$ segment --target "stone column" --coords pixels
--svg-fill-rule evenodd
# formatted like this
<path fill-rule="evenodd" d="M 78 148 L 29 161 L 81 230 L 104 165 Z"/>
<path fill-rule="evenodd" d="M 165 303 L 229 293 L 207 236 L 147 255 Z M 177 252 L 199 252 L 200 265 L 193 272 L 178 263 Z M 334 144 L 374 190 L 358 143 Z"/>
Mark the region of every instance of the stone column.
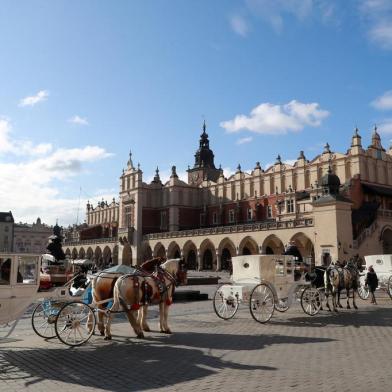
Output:
<path fill-rule="evenodd" d="M 219 249 L 216 249 L 216 271 L 220 271 L 221 269 L 221 255 L 219 253 Z"/>
<path fill-rule="evenodd" d="M 200 251 L 198 248 L 197 253 L 197 270 L 200 271 L 202 270 L 202 263 Z"/>

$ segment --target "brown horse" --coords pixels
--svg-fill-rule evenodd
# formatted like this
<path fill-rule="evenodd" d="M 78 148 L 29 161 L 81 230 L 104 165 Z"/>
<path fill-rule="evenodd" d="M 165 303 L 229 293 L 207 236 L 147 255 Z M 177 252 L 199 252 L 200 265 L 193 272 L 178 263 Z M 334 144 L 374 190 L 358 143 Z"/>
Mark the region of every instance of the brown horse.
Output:
<path fill-rule="evenodd" d="M 117 273 L 103 271 L 94 277 L 92 284 L 92 288 L 93 304 L 99 309 L 98 314 L 98 329 L 103 337 L 104 333 L 104 321 L 105 311 L 108 305 L 112 301 L 114 287 L 117 280 L 126 273 L 144 274 L 143 275 L 152 273 L 157 266 L 161 264 L 165 259 L 158 257 L 147 261 L 137 268 L 138 269 L 126 266 L 123 266 L 123 272 L 120 267 Z"/>
<path fill-rule="evenodd" d="M 325 273 L 325 286 L 326 304 L 328 309 L 331 310 L 328 299 L 330 293 L 332 293 L 332 298 L 333 310 L 337 312 L 337 307 L 343 308 L 340 302 L 340 294 L 341 290 L 346 289 L 347 297 L 347 309 L 350 309 L 349 299 L 349 295 L 351 288 L 353 291 L 353 307 L 358 310 L 355 300 L 355 293 L 358 289 L 359 273 L 362 269 L 361 261 L 359 260 L 351 260 L 343 267 L 339 264 L 329 266 Z"/>
<path fill-rule="evenodd" d="M 167 323 L 169 307 L 172 303 L 175 287 L 181 284 L 186 284 L 187 280 L 187 274 L 184 259 L 173 259 L 165 262 L 150 276 L 130 275 L 124 275 L 117 279 L 114 289 L 113 307 L 109 310 L 112 312 L 118 312 L 121 308 L 127 315 L 128 319 L 138 338 L 144 338 L 143 330 L 150 331 L 146 321 L 147 306 L 153 304 L 158 304 L 160 312 L 160 331 L 164 333 L 172 333 Z M 108 317 L 105 329 L 105 339 L 111 339 L 111 317 Z"/>

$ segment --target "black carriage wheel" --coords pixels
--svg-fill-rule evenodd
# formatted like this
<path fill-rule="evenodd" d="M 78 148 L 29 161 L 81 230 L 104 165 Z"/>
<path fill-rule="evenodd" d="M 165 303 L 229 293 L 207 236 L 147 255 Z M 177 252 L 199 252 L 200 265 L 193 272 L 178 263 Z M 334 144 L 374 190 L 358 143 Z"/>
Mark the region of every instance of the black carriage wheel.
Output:
<path fill-rule="evenodd" d="M 75 302 L 66 303 L 60 310 L 56 318 L 55 327 L 56 335 L 61 342 L 69 346 L 79 346 L 87 342 L 93 334 L 96 324 L 96 320 L 94 310 L 88 305 L 82 302 L 75 301 Z"/>
<path fill-rule="evenodd" d="M 271 318 L 274 312 L 275 306 L 275 299 L 274 294 L 271 288 L 266 284 L 262 283 L 254 287 L 250 295 L 249 308 L 251 314 L 255 321 L 260 323 L 264 323 L 268 322 Z"/>
<path fill-rule="evenodd" d="M 219 318 L 226 320 L 233 318 L 237 311 L 239 306 L 239 300 L 236 296 L 232 295 L 226 296 L 225 292 L 225 288 L 231 287 L 228 285 L 222 285 L 216 290 L 214 295 L 213 302 L 214 311 Z"/>
<path fill-rule="evenodd" d="M 316 315 L 319 312 L 322 305 L 322 302 L 320 293 L 318 289 L 313 287 L 307 287 L 302 291 L 300 303 L 301 301 L 301 306 L 304 312 L 309 315 L 312 316 Z"/>
<path fill-rule="evenodd" d="M 43 303 L 39 303 L 34 309 L 31 318 L 32 327 L 35 333 L 39 336 L 45 339 L 50 339 L 56 337 L 55 327 L 55 323 L 56 315 L 52 314 L 51 306 L 45 307 Z"/>

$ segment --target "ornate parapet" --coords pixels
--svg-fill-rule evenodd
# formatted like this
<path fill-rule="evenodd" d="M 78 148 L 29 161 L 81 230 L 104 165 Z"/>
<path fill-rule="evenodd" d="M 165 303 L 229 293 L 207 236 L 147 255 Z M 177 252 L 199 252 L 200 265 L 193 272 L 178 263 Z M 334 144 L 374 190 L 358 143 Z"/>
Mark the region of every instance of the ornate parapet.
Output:
<path fill-rule="evenodd" d="M 202 236 L 206 236 L 222 234 L 235 233 L 247 232 L 264 231 L 280 229 L 286 229 L 302 227 L 309 227 L 314 225 L 313 218 L 304 218 L 300 219 L 283 221 L 269 221 L 257 223 L 241 224 L 242 225 L 223 226 L 188 230 L 174 231 L 148 234 L 143 236 L 143 240 L 153 240 L 171 238 Z"/>

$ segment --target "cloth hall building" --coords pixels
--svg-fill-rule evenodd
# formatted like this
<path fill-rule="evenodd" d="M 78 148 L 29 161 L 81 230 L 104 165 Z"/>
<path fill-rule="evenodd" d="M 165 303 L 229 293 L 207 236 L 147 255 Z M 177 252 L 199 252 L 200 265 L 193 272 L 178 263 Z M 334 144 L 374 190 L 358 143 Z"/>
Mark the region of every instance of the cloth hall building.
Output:
<path fill-rule="evenodd" d="M 279 155 L 273 165 L 263 170 L 258 161 L 251 173 L 244 172 L 239 165 L 234 174 L 225 179 L 222 169 L 216 167 L 204 123 L 193 166 L 188 169 L 188 182 L 180 180 L 173 165 L 170 180 L 162 184 L 158 169 L 152 183 L 143 182 L 143 173 L 139 166 L 135 167 L 130 156 L 126 166 L 121 175 L 118 201 L 101 202 L 96 206 L 87 203 L 86 224 L 81 228 L 68 233 L 63 249 L 72 258 L 91 258 L 104 265 L 109 263 L 138 264 L 153 256 L 184 257 L 190 268 L 219 270 L 228 268 L 231 257 L 243 254 L 282 254 L 288 245 L 295 245 L 303 258 L 317 265 L 326 264 L 333 260 L 346 260 L 355 255 L 363 256 L 369 254 L 392 253 L 392 149 L 384 150 L 376 127 L 372 133 L 370 146 L 364 148 L 358 129 L 354 131 L 349 148 L 346 153 L 333 152 L 327 143 L 319 155 L 308 161 L 302 150 L 293 166 L 283 162 Z"/>

